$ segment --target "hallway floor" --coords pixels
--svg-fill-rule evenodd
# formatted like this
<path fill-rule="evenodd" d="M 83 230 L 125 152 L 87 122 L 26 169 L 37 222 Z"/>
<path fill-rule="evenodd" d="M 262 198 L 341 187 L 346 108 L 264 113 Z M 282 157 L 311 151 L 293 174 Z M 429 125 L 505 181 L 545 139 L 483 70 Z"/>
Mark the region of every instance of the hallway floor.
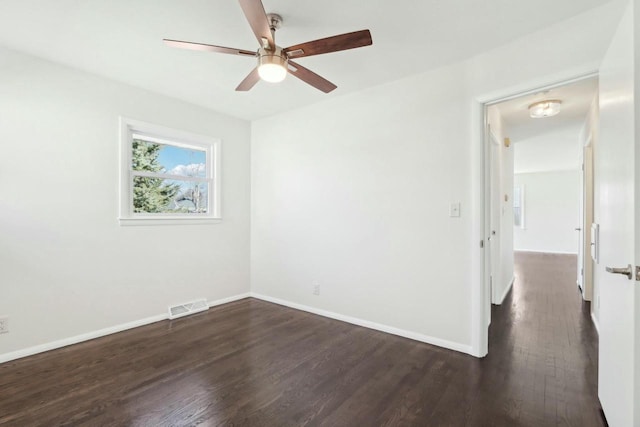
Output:
<path fill-rule="evenodd" d="M 498 392 L 499 396 L 483 394 L 483 398 L 493 401 L 489 406 L 495 406 L 496 397 L 503 402 L 504 415 L 534 426 L 570 425 L 577 426 L 601 426 L 605 425 L 599 413 L 599 402 L 597 396 L 597 377 L 598 337 L 590 316 L 590 303 L 583 302 L 576 284 L 577 256 L 524 252 L 515 252 L 515 282 L 513 288 L 501 306 L 493 306 L 489 342 L 489 356 L 485 359 L 486 369 L 494 373 L 496 383 L 492 389 Z"/>

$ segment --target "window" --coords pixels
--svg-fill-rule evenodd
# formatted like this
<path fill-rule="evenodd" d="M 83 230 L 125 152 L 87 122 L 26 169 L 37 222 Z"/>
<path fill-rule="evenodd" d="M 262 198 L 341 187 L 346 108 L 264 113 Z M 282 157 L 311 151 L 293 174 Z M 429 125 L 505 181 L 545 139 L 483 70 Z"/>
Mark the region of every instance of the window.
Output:
<path fill-rule="evenodd" d="M 120 223 L 124 225 L 137 224 L 158 224 L 215 222 L 220 219 L 219 184 L 220 141 L 218 140 L 127 119 L 121 117 L 121 182 Z"/>
<path fill-rule="evenodd" d="M 515 186 L 513 194 L 513 202 L 514 222 L 514 226 L 524 229 L 524 186 Z"/>

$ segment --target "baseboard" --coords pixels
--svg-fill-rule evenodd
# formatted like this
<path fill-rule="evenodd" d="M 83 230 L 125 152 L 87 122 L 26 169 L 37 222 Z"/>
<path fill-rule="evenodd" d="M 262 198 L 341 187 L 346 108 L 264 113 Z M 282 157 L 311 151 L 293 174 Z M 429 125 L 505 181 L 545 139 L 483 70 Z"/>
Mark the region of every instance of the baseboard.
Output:
<path fill-rule="evenodd" d="M 514 252 L 523 252 L 540 253 L 549 254 L 570 255 L 578 255 L 578 253 L 576 252 L 552 251 L 554 250 L 542 250 L 522 249 L 514 249 Z"/>
<path fill-rule="evenodd" d="M 504 301 L 506 297 L 514 285 L 515 277 L 514 275 L 511 280 L 503 292 L 503 293 L 501 296 L 497 305 L 501 305 Z"/>
<path fill-rule="evenodd" d="M 598 333 L 599 336 L 599 323 L 595 316 L 594 315 L 593 311 L 591 314 L 591 318 L 597 333 Z"/>
<path fill-rule="evenodd" d="M 250 297 L 295 309 L 363 327 L 418 341 L 475 356 L 470 345 L 466 345 L 421 334 L 365 320 L 349 316 L 296 303 L 252 292 Z"/>
<path fill-rule="evenodd" d="M 21 358 L 56 349 L 116 333 L 168 319 L 168 313 L 157 315 L 94 331 L 31 347 L 3 354 L 0 354 L 0 364 Z M 213 307 L 250 297 L 249 293 L 238 295 L 209 302 L 209 307 Z"/>
<path fill-rule="evenodd" d="M 245 292 L 247 293 L 240 294 L 225 298 L 219 299 L 214 301 L 208 302 L 209 308 L 233 302 L 243 299 L 251 297 L 251 293 L 249 292 Z"/>

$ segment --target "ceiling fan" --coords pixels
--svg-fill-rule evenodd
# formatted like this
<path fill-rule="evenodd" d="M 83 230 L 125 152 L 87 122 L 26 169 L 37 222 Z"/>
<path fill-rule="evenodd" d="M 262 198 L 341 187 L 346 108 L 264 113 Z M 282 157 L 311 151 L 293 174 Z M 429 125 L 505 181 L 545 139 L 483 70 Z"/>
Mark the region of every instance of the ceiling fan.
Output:
<path fill-rule="evenodd" d="M 282 18 L 276 14 L 266 14 L 261 0 L 239 0 L 240 5 L 260 45 L 257 51 L 253 51 L 168 39 L 163 40 L 167 45 L 180 48 L 230 54 L 257 58 L 258 66 L 237 86 L 236 91 L 249 91 L 260 79 L 270 82 L 281 82 L 289 73 L 327 94 L 338 87 L 319 75 L 291 60 L 291 58 L 297 58 L 334 52 L 372 45 L 372 38 L 369 30 L 363 30 L 330 37 L 299 44 L 285 48 L 275 45 L 275 33 L 282 23 Z"/>

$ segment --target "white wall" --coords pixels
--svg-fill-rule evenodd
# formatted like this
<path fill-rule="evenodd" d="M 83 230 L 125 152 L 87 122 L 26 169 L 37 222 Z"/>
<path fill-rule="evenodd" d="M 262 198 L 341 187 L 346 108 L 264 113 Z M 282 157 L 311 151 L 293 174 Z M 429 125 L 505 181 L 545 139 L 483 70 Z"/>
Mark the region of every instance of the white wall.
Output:
<path fill-rule="evenodd" d="M 473 328 L 480 328 L 471 313 L 482 284 L 478 265 L 481 216 L 477 209 L 480 131 L 476 99 L 491 99 L 595 70 L 609 41 L 606 32 L 618 19 L 617 10 L 598 9 L 470 60 L 388 84 L 252 123 L 252 291 L 285 301 L 390 326 L 465 352 L 471 349 Z M 462 202 L 461 218 L 449 218 L 448 211 L 451 202 Z M 315 280 L 322 287 L 319 297 L 312 294 Z M 590 31 L 596 25 L 602 32 Z"/>
<path fill-rule="evenodd" d="M 562 253 L 577 253 L 579 236 L 575 228 L 579 226 L 580 194 L 580 177 L 579 173 L 581 153 L 579 141 L 581 129 L 577 127 L 542 134 L 528 139 L 517 141 L 514 145 L 514 161 L 515 185 L 524 185 L 525 199 L 525 228 L 514 227 L 514 249 L 522 251 L 557 252 Z"/>
<path fill-rule="evenodd" d="M 10 334 L 0 335 L 0 358 L 6 358 L 9 353 L 165 313 L 167 305 L 199 297 L 215 300 L 249 292 L 249 186 L 250 124 L 184 103 L 10 51 L 0 49 L 0 245 L 0 315 L 10 315 Z M 195 133 L 221 138 L 223 142 L 223 223 L 214 225 L 120 227 L 118 223 L 118 115 Z"/>
<path fill-rule="evenodd" d="M 579 171 L 558 171 L 534 173 L 515 174 L 515 186 L 524 186 L 525 198 L 524 204 L 525 220 L 525 228 L 514 227 L 514 249 L 518 251 L 531 251 L 555 253 L 577 253 L 578 245 L 578 233 L 574 230 L 578 226 L 579 206 Z"/>
<path fill-rule="evenodd" d="M 574 170 L 580 167 L 581 151 L 579 141 L 580 128 L 576 127 L 557 132 L 545 133 L 539 135 L 531 138 L 515 142 L 514 165 L 514 169 L 515 173 L 527 173 L 551 171 L 566 170 Z"/>
<path fill-rule="evenodd" d="M 254 123 L 252 149 L 253 180 L 252 267 L 252 291 L 461 344 L 470 342 L 469 331 L 464 322 L 469 320 L 468 271 L 461 267 L 470 263 L 468 244 L 470 239 L 468 171 L 471 163 L 467 129 L 432 125 L 431 117 L 453 124 L 467 115 L 463 68 L 458 66 L 432 74 L 430 79 L 417 78 L 389 85 Z M 462 202 L 462 218 L 449 218 L 449 205 L 453 202 Z M 312 296 L 312 283 L 317 280 L 321 287 L 321 296 Z M 419 84 L 420 92 L 410 89 Z"/>

